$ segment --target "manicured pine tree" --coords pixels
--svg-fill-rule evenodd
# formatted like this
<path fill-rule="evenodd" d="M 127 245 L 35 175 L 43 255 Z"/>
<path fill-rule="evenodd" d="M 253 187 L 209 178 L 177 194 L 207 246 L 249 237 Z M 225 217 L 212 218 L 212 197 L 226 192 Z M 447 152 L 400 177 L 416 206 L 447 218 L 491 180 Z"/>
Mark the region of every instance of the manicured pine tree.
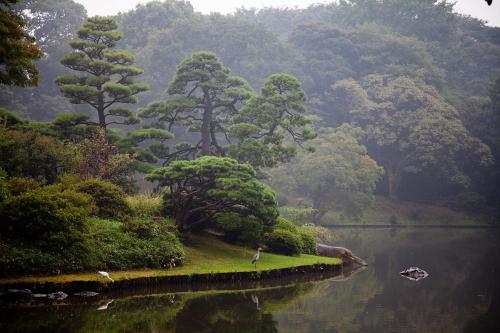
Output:
<path fill-rule="evenodd" d="M 77 32 L 78 39 L 69 42 L 74 51 L 65 56 L 60 62 L 65 66 L 82 74 L 80 75 L 67 75 L 58 77 L 56 81 L 65 97 L 69 98 L 70 102 L 76 104 L 88 104 L 97 111 L 99 126 L 104 129 L 111 124 L 133 124 L 138 122 L 132 111 L 122 107 L 110 107 L 120 104 L 136 103 L 138 99 L 136 95 L 149 89 L 147 84 L 133 82 L 133 77 L 143 73 L 142 69 L 134 66 L 134 55 L 126 51 L 115 48 L 116 42 L 122 38 L 122 33 L 118 31 L 116 22 L 111 18 L 97 16 L 89 18 Z"/>

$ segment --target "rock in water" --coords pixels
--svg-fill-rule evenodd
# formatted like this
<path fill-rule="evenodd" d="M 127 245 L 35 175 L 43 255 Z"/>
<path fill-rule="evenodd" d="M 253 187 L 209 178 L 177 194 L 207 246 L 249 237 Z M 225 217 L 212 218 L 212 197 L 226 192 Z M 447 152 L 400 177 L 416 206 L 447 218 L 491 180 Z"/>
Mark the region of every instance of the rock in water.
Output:
<path fill-rule="evenodd" d="M 429 276 L 429 275 L 426 271 L 421 269 L 417 267 L 410 267 L 400 272 L 400 276 L 401 275 L 406 278 L 413 281 L 419 281 Z"/>
<path fill-rule="evenodd" d="M 69 296 L 65 293 L 61 291 L 59 291 L 54 293 L 48 294 L 47 298 L 57 300 L 62 300 L 68 297 Z"/>

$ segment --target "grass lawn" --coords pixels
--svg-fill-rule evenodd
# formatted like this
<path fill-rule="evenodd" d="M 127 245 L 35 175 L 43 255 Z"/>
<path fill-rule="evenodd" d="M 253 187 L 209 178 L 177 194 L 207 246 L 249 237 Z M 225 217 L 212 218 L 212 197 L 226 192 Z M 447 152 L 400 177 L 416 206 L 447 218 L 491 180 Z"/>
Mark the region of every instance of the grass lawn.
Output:
<path fill-rule="evenodd" d="M 253 255 L 256 251 L 252 249 L 231 245 L 214 238 L 202 237 L 193 237 L 191 243 L 193 245 L 185 246 L 186 260 L 184 265 L 170 269 L 150 269 L 119 271 L 109 272 L 111 277 L 115 280 L 119 280 L 146 277 L 174 275 L 185 275 L 215 273 L 255 271 L 255 267 L 250 262 Z M 323 263 L 330 264 L 342 264 L 340 259 L 315 256 L 311 255 L 303 255 L 296 257 L 278 255 L 264 252 L 261 252 L 260 259 L 257 264 L 257 271 L 285 268 Z M 4 278 L 0 279 L 0 285 L 5 283 L 40 282 L 51 282 L 60 283 L 74 281 L 85 281 L 100 280 L 105 281 L 106 279 L 101 277 L 95 272 L 86 273 L 69 274 L 50 276 L 31 276 L 12 278 Z"/>

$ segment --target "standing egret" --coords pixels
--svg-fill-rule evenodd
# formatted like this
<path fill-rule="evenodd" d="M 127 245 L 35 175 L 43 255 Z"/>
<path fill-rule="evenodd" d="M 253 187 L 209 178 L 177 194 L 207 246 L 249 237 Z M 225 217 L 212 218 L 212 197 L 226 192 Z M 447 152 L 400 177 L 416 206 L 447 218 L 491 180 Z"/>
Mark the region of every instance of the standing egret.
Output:
<path fill-rule="evenodd" d="M 104 271 L 98 271 L 97 273 L 104 277 L 105 277 L 111 281 L 111 282 L 115 282 L 114 281 L 110 276 L 109 273 L 108 273 Z"/>
<path fill-rule="evenodd" d="M 260 251 L 263 249 L 259 247 L 257 250 L 257 252 L 252 258 L 251 263 L 255 265 L 255 269 L 256 267 L 256 263 L 260 258 Z"/>

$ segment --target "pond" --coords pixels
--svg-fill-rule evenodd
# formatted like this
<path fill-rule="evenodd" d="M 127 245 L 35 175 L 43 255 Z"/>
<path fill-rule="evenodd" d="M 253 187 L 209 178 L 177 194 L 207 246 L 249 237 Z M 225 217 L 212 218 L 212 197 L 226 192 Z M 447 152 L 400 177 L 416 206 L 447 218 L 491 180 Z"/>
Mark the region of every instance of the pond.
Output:
<path fill-rule="evenodd" d="M 73 296 L 62 302 L 27 304 L 0 308 L 0 332 L 242 332 L 500 332 L 500 252 L 499 229 L 338 229 L 335 245 L 346 246 L 369 262 L 370 266 L 349 276 L 341 276 L 320 281 L 295 283 L 284 286 L 268 286 L 235 291 L 228 290 L 229 286 L 220 290 L 172 293 L 154 291 L 121 295 L 102 295 L 95 299 L 75 302 Z M 402 278 L 398 272 L 410 266 L 417 266 L 429 272 L 429 277 L 417 282 Z"/>

